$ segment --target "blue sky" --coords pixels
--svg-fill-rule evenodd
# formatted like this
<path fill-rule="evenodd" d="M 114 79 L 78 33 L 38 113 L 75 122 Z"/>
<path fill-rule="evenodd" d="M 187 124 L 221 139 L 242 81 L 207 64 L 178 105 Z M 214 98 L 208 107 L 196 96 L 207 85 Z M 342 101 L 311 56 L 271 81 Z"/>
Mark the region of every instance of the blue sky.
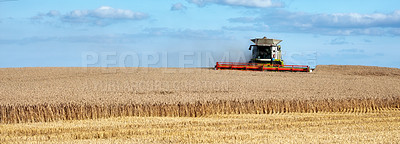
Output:
<path fill-rule="evenodd" d="M 213 66 L 216 61 L 239 61 L 244 62 L 248 60 L 250 53 L 247 48 L 251 43 L 249 39 L 264 36 L 283 40 L 282 44 L 286 64 L 305 64 L 313 66 L 323 64 L 368 65 L 400 68 L 400 2 L 395 0 L 378 1 L 374 0 L 326 0 L 322 1 L 268 0 L 166 0 L 132 1 L 116 0 L 112 1 L 100 0 L 87 0 L 83 1 L 71 0 L 65 2 L 45 0 L 0 0 L 0 67 L 47 67 L 120 66 L 183 67 L 198 67 Z"/>

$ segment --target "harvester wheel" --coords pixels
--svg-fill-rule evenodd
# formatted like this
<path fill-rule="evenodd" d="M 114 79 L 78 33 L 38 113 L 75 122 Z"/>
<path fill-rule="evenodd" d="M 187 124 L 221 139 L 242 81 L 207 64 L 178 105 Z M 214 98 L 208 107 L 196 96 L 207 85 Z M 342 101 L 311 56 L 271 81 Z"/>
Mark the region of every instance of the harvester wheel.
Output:
<path fill-rule="evenodd" d="M 283 64 L 279 61 L 274 61 L 273 60 L 272 65 L 281 65 Z"/>

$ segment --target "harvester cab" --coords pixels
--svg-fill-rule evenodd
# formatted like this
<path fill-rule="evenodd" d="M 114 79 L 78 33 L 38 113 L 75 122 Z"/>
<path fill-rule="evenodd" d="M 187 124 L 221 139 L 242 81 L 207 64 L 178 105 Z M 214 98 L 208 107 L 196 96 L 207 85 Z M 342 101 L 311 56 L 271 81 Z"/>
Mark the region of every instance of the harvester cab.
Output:
<path fill-rule="evenodd" d="M 265 71 L 281 71 L 304 72 L 309 72 L 310 70 L 309 66 L 305 65 L 284 65 L 284 62 L 282 58 L 281 46 L 277 45 L 283 40 L 274 39 L 269 39 L 265 37 L 261 38 L 250 39 L 255 45 L 250 45 L 249 50 L 252 50 L 252 55 L 251 59 L 249 63 L 231 62 L 217 62 L 215 68 L 217 70 L 227 69 L 228 70 L 242 70 Z"/>
<path fill-rule="evenodd" d="M 252 50 L 252 57 L 249 63 L 258 63 L 276 65 L 283 65 L 282 54 L 280 45 L 277 45 L 283 40 L 273 39 L 268 39 L 265 37 L 263 38 L 259 38 L 251 39 L 251 40 L 254 44 L 255 45 L 250 45 L 249 50 Z"/>

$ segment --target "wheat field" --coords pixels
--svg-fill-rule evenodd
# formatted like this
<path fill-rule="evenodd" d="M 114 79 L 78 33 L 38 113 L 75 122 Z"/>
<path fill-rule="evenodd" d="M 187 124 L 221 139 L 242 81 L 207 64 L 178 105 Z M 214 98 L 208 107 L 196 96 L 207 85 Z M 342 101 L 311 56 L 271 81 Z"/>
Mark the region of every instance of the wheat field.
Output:
<path fill-rule="evenodd" d="M 345 112 L 327 113 L 329 112 L 315 113 L 286 113 L 262 115 L 258 114 L 243 114 L 213 115 L 201 117 L 119 117 L 90 120 L 75 120 L 52 122 L 24 123 L 0 125 L 0 141 L 7 143 L 396 143 L 400 141 L 400 112 L 397 110 L 384 110 L 386 111 L 363 113 Z"/>
<path fill-rule="evenodd" d="M 33 68 L 5 68 L 0 70 L 0 141 L 7 143 L 136 143 L 280 143 L 390 143 L 398 142 L 400 137 L 400 70 L 395 68 L 355 66 L 319 65 L 313 73 L 267 72 L 216 70 L 201 68 Z"/>
<path fill-rule="evenodd" d="M 294 112 L 370 112 L 400 108 L 400 70 L 395 68 L 389 68 L 358 66 L 317 66 L 317 69 L 312 73 L 234 71 L 193 68 L 186 69 L 172 68 L 6 68 L 0 70 L 0 123 L 45 122 L 63 120 L 76 120 L 126 116 L 156 116 L 197 117 L 218 114 L 264 114 Z"/>

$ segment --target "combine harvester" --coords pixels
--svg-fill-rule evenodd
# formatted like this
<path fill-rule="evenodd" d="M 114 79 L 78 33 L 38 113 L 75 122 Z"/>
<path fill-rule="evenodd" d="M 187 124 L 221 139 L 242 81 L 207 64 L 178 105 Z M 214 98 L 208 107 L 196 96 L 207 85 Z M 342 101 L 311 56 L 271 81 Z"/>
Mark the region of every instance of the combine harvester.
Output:
<path fill-rule="evenodd" d="M 217 62 L 215 68 L 217 70 L 221 70 L 225 69 L 232 70 L 241 70 L 264 71 L 281 71 L 304 72 L 310 72 L 310 67 L 306 65 L 284 65 L 284 61 L 282 60 L 281 47 L 279 44 L 282 40 L 273 39 L 269 39 L 265 37 L 261 38 L 250 39 L 255 45 L 250 45 L 249 50 L 252 50 L 252 58 L 249 63 L 231 62 Z"/>

